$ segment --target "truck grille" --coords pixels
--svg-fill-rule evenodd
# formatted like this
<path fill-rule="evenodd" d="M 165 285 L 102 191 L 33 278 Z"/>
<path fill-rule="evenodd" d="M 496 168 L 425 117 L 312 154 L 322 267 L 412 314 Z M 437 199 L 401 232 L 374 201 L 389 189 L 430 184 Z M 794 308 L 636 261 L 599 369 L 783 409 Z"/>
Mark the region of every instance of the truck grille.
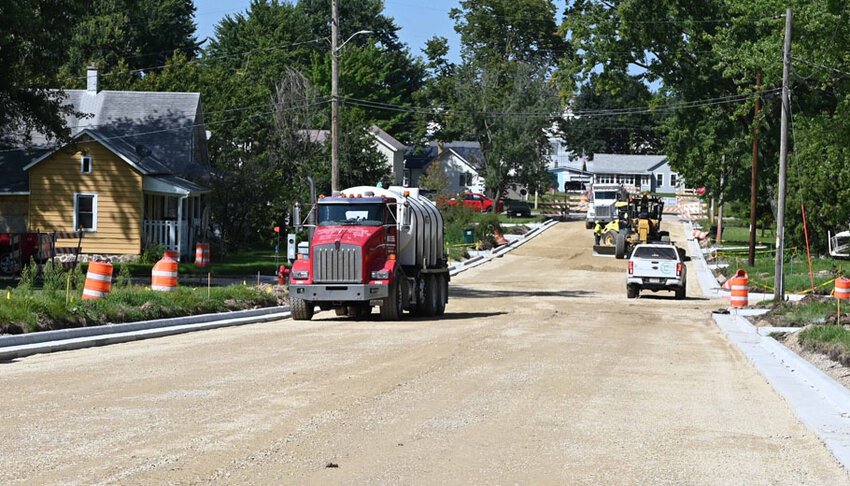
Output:
<path fill-rule="evenodd" d="M 331 283 L 357 283 L 362 282 L 362 255 L 360 246 L 341 244 L 337 250 L 335 243 L 315 246 L 313 250 L 314 282 L 320 283 L 324 282 Z"/>
<path fill-rule="evenodd" d="M 595 215 L 598 217 L 607 218 L 611 216 L 610 206 L 596 206 L 595 209 Z"/>

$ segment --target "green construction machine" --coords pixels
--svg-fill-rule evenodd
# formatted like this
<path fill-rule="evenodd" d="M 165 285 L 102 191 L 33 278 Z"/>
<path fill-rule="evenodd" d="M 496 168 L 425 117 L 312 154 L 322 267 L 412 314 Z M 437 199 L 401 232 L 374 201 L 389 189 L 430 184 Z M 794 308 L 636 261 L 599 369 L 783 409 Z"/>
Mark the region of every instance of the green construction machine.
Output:
<path fill-rule="evenodd" d="M 627 258 L 636 244 L 659 241 L 669 241 L 669 233 L 660 230 L 664 204 L 659 198 L 644 195 L 616 203 L 618 217 L 607 224 L 604 228 L 599 244 L 592 247 L 595 253 L 602 255 L 613 255 L 619 259 Z"/>

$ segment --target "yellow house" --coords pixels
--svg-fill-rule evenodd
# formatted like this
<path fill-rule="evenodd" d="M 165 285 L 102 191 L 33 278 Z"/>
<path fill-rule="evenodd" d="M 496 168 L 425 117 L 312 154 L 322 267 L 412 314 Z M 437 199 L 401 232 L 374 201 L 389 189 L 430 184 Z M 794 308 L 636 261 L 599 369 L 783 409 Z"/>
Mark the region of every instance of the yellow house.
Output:
<path fill-rule="evenodd" d="M 190 179 L 203 179 L 208 172 L 206 141 L 199 93 L 97 91 L 97 69 L 89 68 L 89 89 L 66 91 L 68 103 L 85 116 L 66 120 L 74 133 L 71 144 L 60 147 L 42 147 L 35 152 L 10 150 L 0 153 L 0 231 L 68 232 L 80 229 L 85 232 L 81 245 L 82 253 L 105 254 L 140 254 L 147 245 L 178 251 L 183 256 L 193 255 L 195 243 L 208 217 L 207 200 L 208 189 Z M 76 246 L 78 241 L 58 240 L 57 246 Z"/>

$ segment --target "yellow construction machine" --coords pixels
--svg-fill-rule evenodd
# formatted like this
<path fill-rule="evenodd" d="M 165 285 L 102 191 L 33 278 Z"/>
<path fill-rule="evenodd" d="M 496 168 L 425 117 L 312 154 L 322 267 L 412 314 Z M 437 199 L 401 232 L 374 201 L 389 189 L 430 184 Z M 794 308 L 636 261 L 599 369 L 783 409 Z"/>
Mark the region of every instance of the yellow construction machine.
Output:
<path fill-rule="evenodd" d="M 613 255 L 619 259 L 627 258 L 636 244 L 659 241 L 670 241 L 668 232 L 660 230 L 664 203 L 658 198 L 644 195 L 616 203 L 618 217 L 607 224 L 603 229 L 600 244 L 594 245 L 593 249 L 596 253 L 604 255 Z"/>

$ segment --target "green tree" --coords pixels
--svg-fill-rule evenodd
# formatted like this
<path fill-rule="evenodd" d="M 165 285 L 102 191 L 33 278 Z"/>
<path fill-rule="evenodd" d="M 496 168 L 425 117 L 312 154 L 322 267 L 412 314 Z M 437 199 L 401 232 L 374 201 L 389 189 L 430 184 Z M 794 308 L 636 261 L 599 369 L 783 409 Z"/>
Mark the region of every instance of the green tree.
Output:
<path fill-rule="evenodd" d="M 52 90 L 57 87 L 53 82 L 56 66 L 64 60 L 67 50 L 71 24 L 79 8 L 77 2 L 66 0 L 3 0 L 0 5 L 4 26 L 0 34 L 0 63 L 3 67 L 0 77 L 0 99 L 4 108 L 0 112 L 0 146 L 11 146 L 30 143 L 33 131 L 43 134 L 49 139 L 67 140 L 69 134 L 63 115 L 71 111 L 61 104 L 63 93 Z"/>

